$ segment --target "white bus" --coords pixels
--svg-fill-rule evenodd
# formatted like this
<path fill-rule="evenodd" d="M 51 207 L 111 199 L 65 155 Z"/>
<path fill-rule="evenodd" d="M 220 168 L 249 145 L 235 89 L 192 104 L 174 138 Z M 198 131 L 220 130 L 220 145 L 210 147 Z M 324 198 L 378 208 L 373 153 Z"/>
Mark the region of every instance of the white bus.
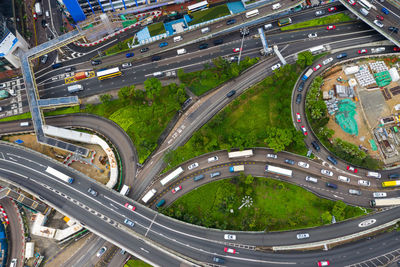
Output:
<path fill-rule="evenodd" d="M 74 179 L 53 168 L 51 167 L 47 167 L 46 172 L 65 182 L 67 182 L 71 184 L 73 183 Z"/>
<path fill-rule="evenodd" d="M 259 15 L 259 13 L 258 9 L 253 9 L 255 10 L 250 11 L 245 14 L 246 18 L 251 18 L 251 17 Z"/>
<path fill-rule="evenodd" d="M 201 2 L 188 6 L 188 12 L 189 14 L 196 11 L 206 9 L 210 6 L 209 5 L 207 1 L 201 1 Z"/>
<path fill-rule="evenodd" d="M 315 54 L 325 51 L 325 47 L 322 45 L 318 45 L 320 46 L 316 46 L 309 49 L 309 51 L 313 54 Z"/>
<path fill-rule="evenodd" d="M 292 177 L 292 170 L 290 170 L 274 166 L 270 165 L 266 165 L 265 170 L 265 172 L 267 172 L 282 175 L 290 177 Z"/>
<path fill-rule="evenodd" d="M 370 200 L 370 206 L 372 207 L 376 207 L 389 206 L 400 205 L 400 198 L 385 198 L 379 199 L 381 198 L 378 198 Z"/>
<path fill-rule="evenodd" d="M 358 3 L 363 7 L 368 10 L 370 10 L 372 8 L 376 9 L 373 5 L 366 0 L 358 0 Z"/>
<path fill-rule="evenodd" d="M 125 196 L 129 193 L 130 189 L 130 186 L 126 185 L 123 185 L 122 189 L 120 190 L 120 194 Z"/>
<path fill-rule="evenodd" d="M 233 158 L 244 157 L 249 157 L 253 156 L 253 150 L 242 150 L 244 151 L 240 151 L 232 152 L 228 153 L 228 157 L 229 159 Z"/>
<path fill-rule="evenodd" d="M 178 168 L 162 179 L 160 182 L 163 186 L 170 182 L 171 181 L 176 178 L 182 173 L 184 172 L 183 168 L 181 167 Z"/>

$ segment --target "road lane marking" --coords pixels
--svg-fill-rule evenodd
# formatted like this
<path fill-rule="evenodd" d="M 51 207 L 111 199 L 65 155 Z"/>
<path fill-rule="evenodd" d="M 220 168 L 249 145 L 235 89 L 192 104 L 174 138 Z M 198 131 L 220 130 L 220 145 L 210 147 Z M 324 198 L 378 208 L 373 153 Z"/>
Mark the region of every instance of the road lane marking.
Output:
<path fill-rule="evenodd" d="M 145 238 L 146 237 L 150 229 L 156 218 L 158 214 L 158 212 L 154 217 L 147 230 L 145 234 Z"/>

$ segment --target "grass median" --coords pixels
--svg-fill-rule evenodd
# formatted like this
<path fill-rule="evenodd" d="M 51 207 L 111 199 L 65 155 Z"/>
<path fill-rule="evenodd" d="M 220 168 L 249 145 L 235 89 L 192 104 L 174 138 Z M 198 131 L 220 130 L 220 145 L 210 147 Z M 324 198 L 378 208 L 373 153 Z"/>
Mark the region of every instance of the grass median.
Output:
<path fill-rule="evenodd" d="M 342 13 L 337 13 L 339 14 L 335 14 L 323 17 L 310 20 L 298 23 L 293 24 L 288 26 L 285 26 L 280 28 L 282 31 L 299 29 L 311 27 L 324 25 L 337 23 L 350 21 L 354 20 L 346 14 Z"/>
<path fill-rule="evenodd" d="M 204 22 L 221 17 L 231 14 L 227 6 L 225 5 L 220 5 L 215 7 L 214 7 L 201 11 L 194 12 L 189 15 L 194 19 L 189 23 L 189 26 L 197 24 Z"/>

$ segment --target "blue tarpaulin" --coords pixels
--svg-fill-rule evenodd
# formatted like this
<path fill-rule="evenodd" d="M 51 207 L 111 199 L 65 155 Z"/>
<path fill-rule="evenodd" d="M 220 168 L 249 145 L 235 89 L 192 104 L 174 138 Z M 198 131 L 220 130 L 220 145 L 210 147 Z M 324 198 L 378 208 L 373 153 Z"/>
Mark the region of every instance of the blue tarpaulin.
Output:
<path fill-rule="evenodd" d="M 19 139 L 18 138 L 15 142 L 15 143 L 20 144 L 24 143 L 24 141 Z"/>

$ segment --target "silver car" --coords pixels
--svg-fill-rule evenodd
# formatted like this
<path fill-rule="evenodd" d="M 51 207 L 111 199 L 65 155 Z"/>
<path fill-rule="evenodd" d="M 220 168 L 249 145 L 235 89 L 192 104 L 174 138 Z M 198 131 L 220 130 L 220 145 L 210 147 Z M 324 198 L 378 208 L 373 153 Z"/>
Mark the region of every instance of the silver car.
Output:
<path fill-rule="evenodd" d="M 368 187 L 372 184 L 368 181 L 364 180 L 358 180 L 358 184 L 362 186 L 366 186 Z"/>
<path fill-rule="evenodd" d="M 225 240 L 236 240 L 236 235 L 230 234 L 225 234 L 224 237 Z"/>
<path fill-rule="evenodd" d="M 374 192 L 373 195 L 373 197 L 378 198 L 387 197 L 387 193 L 385 192 Z"/>
<path fill-rule="evenodd" d="M 266 157 L 269 158 L 277 159 L 277 155 L 275 154 L 267 154 Z"/>
<path fill-rule="evenodd" d="M 328 170 L 322 169 L 321 170 L 321 174 L 323 174 L 329 176 L 333 176 L 333 172 Z"/>
<path fill-rule="evenodd" d="M 361 195 L 361 191 L 359 190 L 353 189 L 349 189 L 349 194 L 354 195 Z"/>
<path fill-rule="evenodd" d="M 194 163 L 188 166 L 188 170 L 191 170 L 198 167 L 200 165 L 197 163 L 198 162 Z"/>
<path fill-rule="evenodd" d="M 305 239 L 310 237 L 311 236 L 307 233 L 300 233 L 302 234 L 297 234 L 297 239 Z"/>

